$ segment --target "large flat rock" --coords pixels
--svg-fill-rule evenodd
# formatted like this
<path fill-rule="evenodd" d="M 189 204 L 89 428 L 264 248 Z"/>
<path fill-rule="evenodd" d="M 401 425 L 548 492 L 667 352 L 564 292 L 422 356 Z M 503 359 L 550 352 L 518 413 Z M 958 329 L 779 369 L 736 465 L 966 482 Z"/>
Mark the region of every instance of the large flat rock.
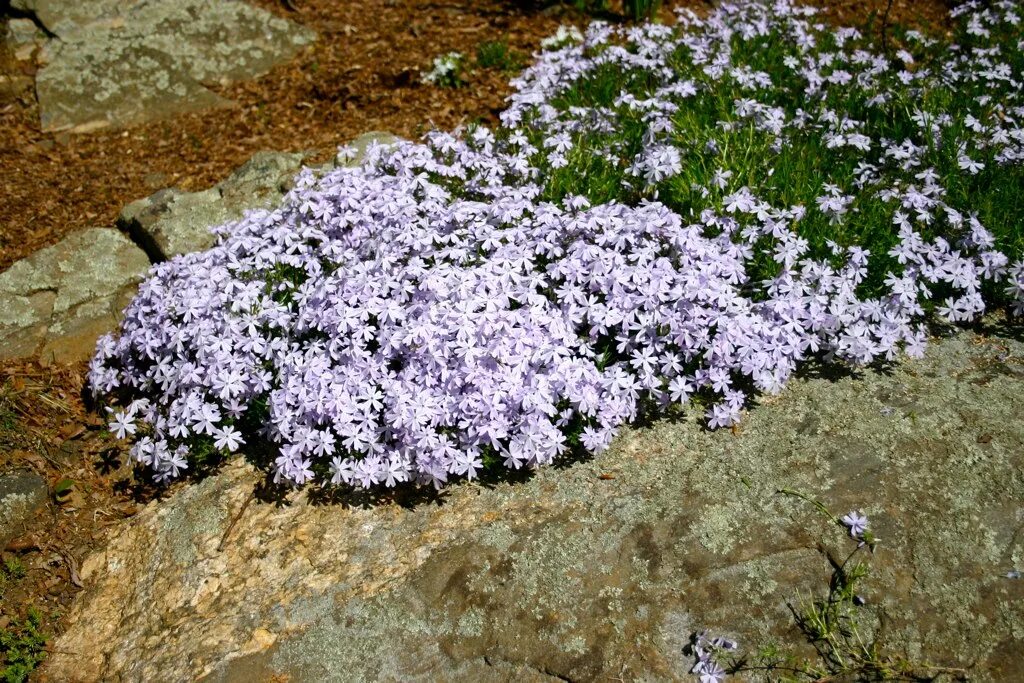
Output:
<path fill-rule="evenodd" d="M 145 253 L 115 229 L 93 228 L 73 233 L 60 242 L 14 264 L 0 274 L 0 359 L 38 356 L 44 361 L 72 362 L 90 357 L 95 349 L 96 338 L 115 328 L 121 312 L 130 300 L 151 264 Z"/>
<path fill-rule="evenodd" d="M 231 104 L 205 86 L 260 77 L 274 66 L 289 60 L 315 37 L 311 31 L 244 2 L 231 0 L 105 0 L 97 4 L 60 2 L 56 0 L 20 0 L 36 6 L 35 11 L 61 38 L 49 42 L 41 54 L 44 65 L 36 75 L 42 130 L 82 132 L 109 126 L 121 126 L 173 116 L 185 112 Z"/>
<path fill-rule="evenodd" d="M 591 460 L 509 481 L 453 485 L 441 498 L 400 496 L 393 502 L 349 498 L 324 504 L 299 491 L 279 505 L 248 500 L 259 478 L 249 465 L 237 461 L 198 483 L 184 484 L 120 526 L 103 551 L 83 561 L 85 588 L 43 669 L 42 680 L 415 681 L 691 680 L 682 649 L 691 633 L 702 628 L 737 637 L 748 653 L 770 641 L 802 647 L 786 601 L 825 593 L 831 569 L 821 548 L 849 549 L 852 542 L 808 504 L 776 492 L 789 487 L 820 499 L 838 513 L 863 508 L 882 542 L 872 561 L 861 620 L 885 649 L 937 665 L 970 667 L 972 680 L 1024 680 L 1024 584 L 1005 575 L 1024 561 L 1024 402 L 1024 341 L 964 332 L 931 345 L 924 360 L 902 362 L 887 373 L 867 371 L 858 377 L 811 372 L 748 413 L 739 432 L 705 430 L 687 418 L 624 431 L 607 452 Z"/>

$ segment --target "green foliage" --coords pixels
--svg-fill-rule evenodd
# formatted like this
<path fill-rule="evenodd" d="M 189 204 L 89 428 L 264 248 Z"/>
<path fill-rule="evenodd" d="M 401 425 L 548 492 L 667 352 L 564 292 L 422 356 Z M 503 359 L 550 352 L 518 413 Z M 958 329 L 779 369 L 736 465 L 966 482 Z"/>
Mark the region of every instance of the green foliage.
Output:
<path fill-rule="evenodd" d="M 811 207 L 795 228 L 809 243 L 812 258 L 831 259 L 830 240 L 844 247 L 859 245 L 872 255 L 860 296 L 876 296 L 883 292 L 886 273 L 898 268 L 888 251 L 898 243 L 891 205 L 876 191 L 858 191 L 850 183 L 866 154 L 850 145 L 832 147 L 814 126 L 788 131 L 785 146 L 759 130 L 753 118 L 736 116 L 736 103 L 752 96 L 740 81 L 730 78 L 710 78 L 683 47 L 668 62 L 680 75 L 677 80 L 695 84 L 695 94 L 682 101 L 672 120 L 671 145 L 681 153 L 682 172 L 647 187 L 625 186 L 626 168 L 609 160 L 604 152 L 611 148 L 624 160 L 641 153 L 648 127 L 642 111 L 631 112 L 614 104 L 624 92 L 645 100 L 657 87 L 647 70 L 625 70 L 617 64 L 601 64 L 551 101 L 560 112 L 575 107 L 615 109 L 617 117 L 613 133 L 600 133 L 588 130 L 575 136 L 565 167 L 555 169 L 540 163 L 547 180 L 544 199 L 557 202 L 570 195 L 584 195 L 593 205 L 614 201 L 630 204 L 657 199 L 686 218 L 707 207 L 724 213 L 724 198 L 740 187 L 748 187 L 757 198 L 777 207 Z M 926 90 L 902 82 L 896 69 L 886 75 L 887 102 L 882 106 L 868 106 L 874 92 L 854 85 L 844 89 L 832 88 L 820 106 L 865 123 L 864 131 L 874 140 L 915 141 L 927 149 L 919 169 L 934 168 L 952 206 L 968 207 L 996 239 L 996 248 L 1014 260 L 1024 257 L 1024 230 L 1020 230 L 1019 209 L 1024 203 L 1024 164 L 998 164 L 991 149 L 971 150 L 984 167 L 975 175 L 958 165 L 959 144 L 979 101 L 991 96 L 982 78 L 976 88 L 953 88 L 937 81 Z M 734 38 L 732 64 L 771 75 L 774 86 L 759 99 L 781 109 L 789 121 L 808 106 L 802 88 L 784 62 L 803 58 L 792 43 L 772 33 L 752 39 Z M 930 69 L 949 48 L 941 39 L 931 46 L 904 39 L 906 30 L 890 26 L 894 41 L 911 49 L 918 69 Z M 828 182 L 855 196 L 843 221 L 837 223 L 815 208 L 815 200 L 825 193 Z M 753 282 L 773 278 L 779 268 L 766 251 L 750 272 Z M 921 140 L 919 117 L 946 121 L 940 141 Z M 1002 58 L 1015 69 L 1024 69 L 1024 50 L 1008 49 Z M 815 54 L 825 54 L 836 48 L 832 35 L 822 32 Z M 877 47 L 867 34 L 846 42 L 846 46 Z M 939 221 L 920 230 L 926 240 L 942 234 Z M 962 46 L 978 42 L 961 29 L 952 41 Z M 544 131 L 537 131 L 530 143 L 542 147 Z M 722 172 L 729 178 L 726 190 L 714 181 Z M 1018 37 L 1006 35 L 1007 45 L 1017 45 Z"/>
<path fill-rule="evenodd" d="M 28 680 L 30 674 L 45 658 L 46 637 L 42 632 L 42 615 L 37 609 L 30 607 L 24 620 L 15 622 L 7 627 L 0 629 L 0 673 L 5 683 L 21 683 Z"/>
<path fill-rule="evenodd" d="M 611 3 L 607 0 L 518 0 L 518 4 L 533 7 L 540 5 L 551 5 L 556 4 L 569 5 L 578 11 L 605 19 L 622 17 L 636 22 L 653 18 L 661 4 L 661 0 L 623 0 L 621 4 L 621 16 L 614 11 L 616 3 Z"/>
<path fill-rule="evenodd" d="M 479 67 L 486 69 L 495 69 L 504 72 L 512 72 L 519 71 L 524 65 L 523 56 L 516 51 L 511 49 L 506 41 L 503 39 L 494 41 L 484 41 L 477 45 L 476 60 Z"/>
<path fill-rule="evenodd" d="M 3 572 L 8 579 L 19 579 L 24 577 L 27 571 L 23 563 L 19 558 L 13 556 L 4 560 Z"/>
<path fill-rule="evenodd" d="M 17 426 L 17 420 L 14 412 L 5 406 L 0 406 L 0 430 L 9 431 L 14 431 Z"/>
<path fill-rule="evenodd" d="M 225 451 L 216 447 L 214 437 L 207 435 L 192 435 L 186 443 L 189 449 L 189 459 L 190 465 L 194 470 L 193 474 L 198 476 L 210 472 L 222 463 L 227 455 Z"/>
<path fill-rule="evenodd" d="M 609 5 L 607 0 L 571 0 L 571 4 L 578 10 L 592 14 L 603 14 L 607 13 L 609 9 Z"/>
<path fill-rule="evenodd" d="M 623 0 L 623 7 L 625 14 L 635 21 L 640 21 L 646 19 L 651 19 L 657 11 L 660 5 L 660 0 Z"/>
<path fill-rule="evenodd" d="M 308 278 L 308 274 L 303 269 L 287 264 L 277 264 L 265 280 L 264 289 L 276 302 L 291 306 L 294 301 L 294 294 Z"/>

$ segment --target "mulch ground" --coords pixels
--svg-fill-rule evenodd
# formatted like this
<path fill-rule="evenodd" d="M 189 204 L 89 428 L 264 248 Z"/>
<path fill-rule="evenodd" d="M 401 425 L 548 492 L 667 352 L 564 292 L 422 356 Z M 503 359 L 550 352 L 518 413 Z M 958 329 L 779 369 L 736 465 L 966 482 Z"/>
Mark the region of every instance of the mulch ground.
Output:
<path fill-rule="evenodd" d="M 526 58 L 562 23 L 586 24 L 586 16 L 565 7 L 497 0 L 434 1 L 418 0 L 294 0 L 295 12 L 280 0 L 251 0 L 270 11 L 315 29 L 320 39 L 292 62 L 257 80 L 214 89 L 238 105 L 127 129 L 82 135 L 42 134 L 31 79 L 36 67 L 31 61 L 19 62 L 0 48 L 0 75 L 16 87 L 0 88 L 0 270 L 77 229 L 113 224 L 123 205 L 170 185 L 193 191 L 213 185 L 259 150 L 317 150 L 324 159 L 339 145 L 367 130 L 385 130 L 413 139 L 432 127 L 448 129 L 475 121 L 494 123 L 510 90 L 507 83 L 512 74 L 478 68 L 464 88 L 448 89 L 421 85 L 419 77 L 436 56 L 456 49 L 472 57 L 480 42 L 503 40 Z M 66 479 L 74 483 L 68 495 L 52 502 L 28 532 L 0 551 L 0 559 L 17 561 L 28 570 L 23 578 L 7 582 L 0 605 L 0 628 L 23 617 L 30 604 L 43 611 L 47 633 L 58 634 L 72 599 L 81 587 L 76 568 L 85 554 L 101 545 L 107 530 L 161 492 L 134 476 L 124 448 L 105 433 L 105 421 L 83 403 L 84 365 L 44 368 L 30 362 L 0 363 L 0 470 L 33 469 L 52 485 Z M 941 0 L 895 0 L 890 8 L 890 20 L 941 30 L 948 16 Z M 881 18 L 888 4 L 883 0 L 823 2 L 828 18 L 844 25 L 861 25 L 873 14 Z M 699 11 L 709 5 L 695 0 L 685 3 Z"/>

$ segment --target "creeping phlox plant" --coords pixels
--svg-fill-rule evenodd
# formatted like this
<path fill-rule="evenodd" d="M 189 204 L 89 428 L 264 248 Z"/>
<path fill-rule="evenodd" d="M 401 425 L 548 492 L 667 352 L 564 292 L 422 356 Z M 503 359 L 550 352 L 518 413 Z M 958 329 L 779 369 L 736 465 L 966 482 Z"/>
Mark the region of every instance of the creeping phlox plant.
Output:
<path fill-rule="evenodd" d="M 338 169 L 318 179 L 305 170 L 279 210 L 253 212 L 220 228 L 217 247 L 157 265 L 126 312 L 119 336 L 101 338 L 89 375 L 93 390 L 120 402 L 111 428 L 135 439 L 133 454 L 162 480 L 173 478 L 199 456 L 270 443 L 278 481 L 343 483 L 365 488 L 411 481 L 440 484 L 497 463 L 513 468 L 548 464 L 574 446 L 598 453 L 642 410 L 683 406 L 698 397 L 711 427 L 733 425 L 751 391 L 778 392 L 800 363 L 813 356 L 857 364 L 922 352 L 928 311 L 957 322 L 980 316 L 988 299 L 1024 308 L 1019 200 L 1022 196 L 1021 45 L 1015 4 L 960 10 L 960 43 L 941 45 L 909 31 L 891 58 L 853 30 L 833 30 L 811 23 L 811 11 L 783 2 L 720 7 L 703 20 L 684 12 L 677 27 L 650 25 L 618 30 L 595 22 L 581 41 L 570 35 L 522 75 L 498 131 L 476 128 L 463 135 L 432 132 L 422 143 L 372 149 L 359 168 Z"/>

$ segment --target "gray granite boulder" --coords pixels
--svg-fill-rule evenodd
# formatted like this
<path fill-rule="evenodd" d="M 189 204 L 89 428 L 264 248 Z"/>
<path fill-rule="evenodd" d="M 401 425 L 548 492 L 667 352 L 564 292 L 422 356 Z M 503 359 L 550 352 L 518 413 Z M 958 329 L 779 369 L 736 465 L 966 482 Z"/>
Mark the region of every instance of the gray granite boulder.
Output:
<path fill-rule="evenodd" d="M 889 373 L 866 371 L 859 376 L 810 372 L 747 413 L 739 431 L 705 431 L 690 417 L 624 430 L 608 451 L 590 460 L 499 481 L 454 484 L 439 498 L 398 495 L 391 503 L 344 496 L 330 504 L 293 491 L 281 505 L 249 500 L 260 477 L 245 462 L 231 462 L 218 474 L 181 487 L 115 528 L 105 549 L 83 561 L 85 587 L 41 672 L 41 680 L 370 681 L 688 681 L 692 660 L 682 653 L 691 633 L 704 628 L 737 638 L 747 653 L 772 642 L 803 655 L 810 652 L 787 606 L 801 595 L 824 596 L 831 570 L 827 556 L 850 550 L 852 542 L 809 504 L 778 492 L 789 487 L 819 499 L 839 514 L 862 508 L 881 540 L 863 588 L 862 628 L 885 652 L 948 667 L 964 667 L 976 681 L 1024 681 L 1024 581 L 1006 576 L 1024 563 L 1024 341 L 991 333 L 962 332 L 932 344 L 923 360 L 901 362 Z"/>
<path fill-rule="evenodd" d="M 94 350 L 97 337 L 115 327 L 121 313 L 151 264 L 145 253 L 114 228 L 92 228 L 73 233 L 57 244 L 41 250 L 0 272 L 0 359 L 37 356 L 43 361 L 69 362 L 88 358 Z"/>
<path fill-rule="evenodd" d="M 294 186 L 294 178 L 301 168 L 308 154 L 263 151 L 256 154 L 215 187 L 196 192 L 186 192 L 173 188 L 165 189 L 128 205 L 119 216 L 118 225 L 143 247 L 154 261 L 166 260 L 176 255 L 204 250 L 212 246 L 215 240 L 210 228 L 241 218 L 246 210 L 258 208 L 272 209 L 278 206 L 286 193 Z M 372 131 L 359 136 L 348 144 L 355 150 L 355 156 L 348 160 L 337 158 L 313 169 L 318 176 L 340 166 L 352 166 L 361 162 L 371 144 L 392 145 L 400 141 L 395 135 L 381 131 Z"/>
<path fill-rule="evenodd" d="M 173 256 L 208 249 L 216 240 L 209 229 L 231 220 L 237 220 L 250 208 L 271 208 L 278 204 L 290 187 L 293 178 L 301 167 L 304 155 L 300 153 L 259 152 L 215 187 L 197 192 L 184 192 L 173 188 L 162 190 L 148 197 L 129 204 L 120 214 L 117 224 L 143 247 L 154 261 L 165 260 Z"/>
<path fill-rule="evenodd" d="M 66 59 L 59 54 L 52 64 L 40 70 L 36 77 L 36 92 L 40 107 L 41 126 L 44 132 L 68 131 L 83 133 L 113 125 L 120 126 L 212 108 L 231 106 L 231 101 L 218 95 L 198 82 L 171 56 L 142 44 L 117 45 L 113 50 L 101 42 L 60 49 L 76 51 L 73 56 Z"/>
<path fill-rule="evenodd" d="M 32 14 L 50 32 L 62 38 L 85 26 L 97 21 L 105 20 L 110 21 L 128 11 L 138 0 L 11 0 L 11 6 L 20 12 Z"/>
<path fill-rule="evenodd" d="M 24 532 L 24 530 L 47 501 L 49 489 L 44 479 L 32 472 L 22 471 L 0 472 L 0 550 L 12 539 Z"/>
<path fill-rule="evenodd" d="M 61 39 L 48 42 L 41 56 L 44 66 L 37 72 L 36 85 L 43 131 L 83 131 L 143 122 L 212 107 L 231 105 L 205 86 L 258 77 L 292 57 L 315 38 L 312 31 L 238 0 L 102 0 L 96 3 L 74 3 L 57 0 L 22 0 Z"/>
<path fill-rule="evenodd" d="M 36 25 L 32 20 L 23 18 L 10 18 L 7 22 L 7 26 L 4 38 L 5 44 L 15 58 L 22 61 L 30 58 L 38 47 L 44 44 L 46 40 L 46 36 Z"/>
<path fill-rule="evenodd" d="M 128 233 L 136 243 L 141 245 L 153 261 L 162 261 L 177 255 L 203 250 L 212 246 L 215 239 L 209 228 L 232 218 L 232 212 L 223 204 L 218 188 L 191 193 L 169 188 L 132 203 L 124 208 L 118 218 L 118 225 Z"/>

